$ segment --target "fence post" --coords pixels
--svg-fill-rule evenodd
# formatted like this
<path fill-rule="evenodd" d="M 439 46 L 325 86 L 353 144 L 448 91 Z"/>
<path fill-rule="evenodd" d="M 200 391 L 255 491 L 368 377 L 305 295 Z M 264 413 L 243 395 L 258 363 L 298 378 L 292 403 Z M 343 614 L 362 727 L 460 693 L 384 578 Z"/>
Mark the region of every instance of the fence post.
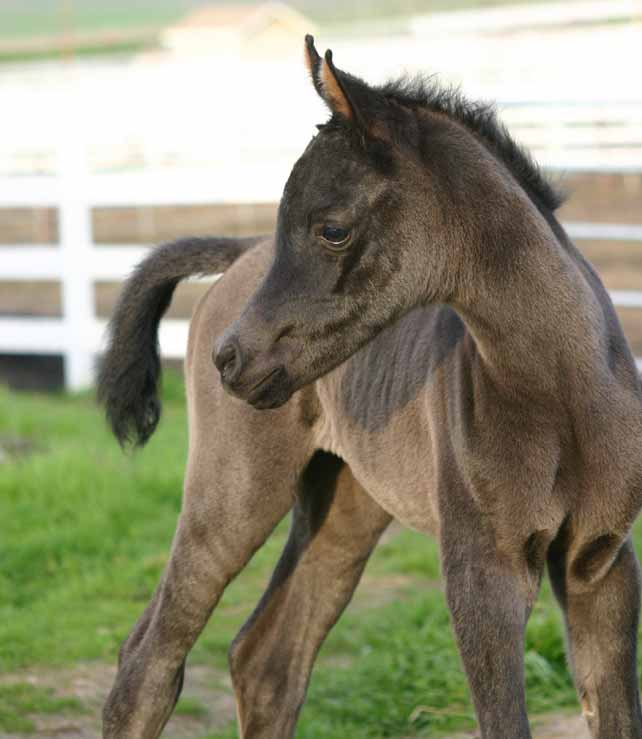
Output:
<path fill-rule="evenodd" d="M 77 390 L 85 388 L 92 384 L 94 373 L 94 359 L 92 351 L 92 333 L 95 329 L 93 285 L 91 267 L 92 246 L 91 203 L 88 197 L 88 172 L 87 151 L 77 126 L 70 125 L 68 129 L 62 133 L 58 165 L 60 181 L 59 218 L 59 233 L 62 262 L 62 299 L 66 349 L 64 357 L 64 376 L 66 390 Z"/>

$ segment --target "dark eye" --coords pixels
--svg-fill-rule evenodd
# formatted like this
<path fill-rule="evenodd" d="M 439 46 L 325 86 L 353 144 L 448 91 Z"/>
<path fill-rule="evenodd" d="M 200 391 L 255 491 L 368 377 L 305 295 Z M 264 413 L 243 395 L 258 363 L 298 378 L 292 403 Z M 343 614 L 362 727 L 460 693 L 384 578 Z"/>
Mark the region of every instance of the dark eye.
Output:
<path fill-rule="evenodd" d="M 323 227 L 321 234 L 323 240 L 333 247 L 340 247 L 346 245 L 350 238 L 350 230 L 337 226 L 331 225 L 327 225 Z"/>

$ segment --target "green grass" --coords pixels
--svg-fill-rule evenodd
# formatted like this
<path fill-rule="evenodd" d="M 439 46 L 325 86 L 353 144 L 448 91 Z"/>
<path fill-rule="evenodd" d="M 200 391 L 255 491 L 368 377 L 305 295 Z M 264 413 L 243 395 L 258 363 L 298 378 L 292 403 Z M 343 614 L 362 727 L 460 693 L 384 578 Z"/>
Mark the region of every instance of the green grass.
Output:
<path fill-rule="evenodd" d="M 179 19 L 191 9 L 203 4 L 203 0 L 138 0 L 134 2 L 120 0 L 0 0 L 0 39 L 26 39 L 34 37 L 60 34 L 71 28 L 77 34 L 117 29 L 160 28 Z M 316 0 L 292 0 L 291 4 L 315 22 L 331 25 L 393 16 L 399 17 L 422 13 L 512 4 L 517 0 L 399 0 L 394 5 L 386 0 L 363 0 L 359 3 L 340 0 L 329 0 L 323 3 Z M 236 4 L 246 4 L 251 0 L 237 0 Z M 549 2 L 553 0 L 530 0 L 537 3 Z"/>
<path fill-rule="evenodd" d="M 181 0 L 138 0 L 134 2 L 126 2 L 122 0 L 71 0 L 39 0 L 28 2 L 24 0 L 9 2 L 0 0 L 0 39 L 17 39 L 59 34 L 71 28 L 77 33 L 102 31 L 123 28 L 160 27 L 179 18 L 185 10 L 186 3 Z"/>
<path fill-rule="evenodd" d="M 84 710 L 82 705 L 79 701 L 72 698 L 58 698 L 54 696 L 52 690 L 38 687 L 27 683 L 13 683 L 9 684 L 0 684 L 0 729 L 20 733 L 31 733 L 37 728 L 30 716 L 37 714 L 77 713 Z"/>
<path fill-rule="evenodd" d="M 174 710 L 174 715 L 197 717 L 195 718 L 207 716 L 208 710 L 201 702 L 191 698 L 181 697 L 178 702 Z"/>
<path fill-rule="evenodd" d="M 524 0 L 397 0 L 394 4 L 387 0 L 365 0 L 361 3 L 347 2 L 336 0 L 332 2 L 316 3 L 312 0 L 298 0 L 294 5 L 308 14 L 312 18 L 323 24 L 331 26 L 358 21 L 368 22 L 377 19 L 400 18 L 427 13 L 463 10 L 471 10 L 494 6 L 502 6 L 524 4 Z M 555 1 L 553 0 L 526 0 L 534 5 Z"/>
<path fill-rule="evenodd" d="M 111 42 L 107 45 L 81 45 L 73 47 L 73 57 L 93 57 L 107 54 L 122 55 L 132 55 L 144 51 L 146 47 L 145 43 L 133 42 Z M 32 62 L 42 60 L 49 60 L 53 58 L 67 58 L 67 53 L 57 49 L 47 48 L 37 51 L 21 51 L 5 50 L 0 47 L 0 64 L 9 63 Z"/>
<path fill-rule="evenodd" d="M 88 395 L 72 397 L 13 394 L 0 388 L 0 437 L 29 437 L 40 449 L 38 453 L 0 465 L 0 673 L 13 684 L 21 681 L 14 674 L 22 667 L 52 669 L 90 660 L 114 663 L 119 645 L 146 604 L 166 562 L 179 508 L 187 439 L 182 384 L 168 374 L 165 385 L 165 415 L 156 434 L 142 453 L 124 456 L 107 431 L 98 410 Z M 437 548 L 433 541 L 405 530 L 380 545 L 368 566 L 362 589 L 326 642 L 312 681 L 298 736 L 308 739 L 379 739 L 383 737 L 432 736 L 473 725 L 472 709 L 456 650 L 440 583 Z M 560 618 L 546 584 L 528 626 L 526 664 L 529 706 L 534 714 L 576 704 L 566 667 Z M 282 547 L 288 529 L 286 520 L 229 589 L 193 652 L 191 662 L 226 668 L 227 646 L 259 598 Z M 9 684 L 0 691 L 0 728 L 28 732 L 31 713 L 80 709 L 77 705 L 55 706 L 55 698 L 32 687 Z M 202 716 L 207 707 L 189 698 L 178 709 L 185 715 Z M 209 739 L 234 737 L 233 725 Z M 642 542 L 642 532 L 638 526 L 636 540 Z"/>

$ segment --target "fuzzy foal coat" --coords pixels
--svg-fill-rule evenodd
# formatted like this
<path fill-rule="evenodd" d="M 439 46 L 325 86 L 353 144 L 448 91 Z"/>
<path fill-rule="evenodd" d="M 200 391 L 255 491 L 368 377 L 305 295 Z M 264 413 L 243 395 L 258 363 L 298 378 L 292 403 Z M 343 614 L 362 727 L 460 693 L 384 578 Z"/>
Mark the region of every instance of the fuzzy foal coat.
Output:
<path fill-rule="evenodd" d="M 183 505 L 168 566 L 152 600 L 121 649 L 118 676 L 103 713 L 105 737 L 158 737 L 181 690 L 185 658 L 226 586 L 285 515 L 293 509 L 291 534 L 267 591 L 232 646 L 229 657 L 243 739 L 292 738 L 317 651 L 351 597 L 370 553 L 391 519 L 439 538 L 448 605 L 484 739 L 529 739 L 523 680 L 523 633 L 546 564 L 567 625 L 570 663 L 589 728 L 596 739 L 642 739 L 635 657 L 641 580 L 629 533 L 642 501 L 642 422 L 640 381 L 607 292 L 555 219 L 558 196 L 487 109 L 430 85 L 374 88 L 335 68 L 330 54 L 321 59 L 308 38 L 307 61 L 315 87 L 333 114 L 297 163 L 286 186 L 274 237 L 242 240 L 194 239 L 167 245 L 150 254 L 127 284 L 112 323 L 111 343 L 101 371 L 100 390 L 117 437 L 144 443 L 159 418 L 157 326 L 178 280 L 195 273 L 226 272 L 201 301 L 192 320 L 186 365 L 190 445 Z"/>

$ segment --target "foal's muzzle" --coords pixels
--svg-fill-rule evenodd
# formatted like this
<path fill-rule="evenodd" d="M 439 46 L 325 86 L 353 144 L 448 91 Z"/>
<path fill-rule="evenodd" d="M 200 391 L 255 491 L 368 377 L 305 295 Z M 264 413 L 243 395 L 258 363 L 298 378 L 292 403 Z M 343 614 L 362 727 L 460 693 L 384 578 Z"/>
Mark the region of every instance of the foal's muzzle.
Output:
<path fill-rule="evenodd" d="M 222 345 L 218 351 L 215 350 L 213 355 L 214 363 L 221 375 L 221 378 L 224 385 L 232 385 L 242 372 L 242 358 L 240 348 L 237 341 L 233 339 L 229 339 Z"/>
<path fill-rule="evenodd" d="M 213 361 L 220 373 L 223 386 L 228 393 L 246 401 L 257 409 L 267 409 L 276 408 L 284 404 L 292 394 L 291 386 L 287 372 L 282 364 L 270 361 L 269 357 L 259 355 L 252 357 L 242 350 L 238 339 L 233 335 L 224 338 L 213 354 Z"/>

